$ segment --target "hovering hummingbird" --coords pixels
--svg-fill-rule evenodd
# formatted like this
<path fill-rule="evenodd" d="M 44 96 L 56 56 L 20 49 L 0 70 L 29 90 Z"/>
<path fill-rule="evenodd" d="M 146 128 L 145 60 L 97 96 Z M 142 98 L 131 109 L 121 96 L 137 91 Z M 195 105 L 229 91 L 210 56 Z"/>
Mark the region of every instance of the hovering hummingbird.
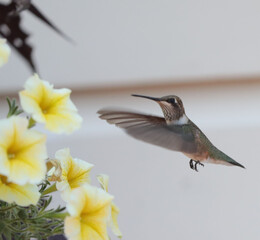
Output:
<path fill-rule="evenodd" d="M 197 164 L 204 166 L 204 162 L 219 164 L 238 166 L 244 168 L 244 166 L 237 162 L 215 147 L 205 135 L 186 115 L 182 101 L 178 96 L 172 95 L 166 96 L 159 98 L 133 94 L 132 96 L 150 99 L 158 103 L 162 110 L 164 117 L 161 117 L 125 111 L 105 109 L 98 111 L 101 119 L 105 119 L 108 123 L 113 124 L 124 129 L 128 134 L 137 139 L 175 151 L 181 152 L 190 158 L 190 168 L 197 171 Z"/>

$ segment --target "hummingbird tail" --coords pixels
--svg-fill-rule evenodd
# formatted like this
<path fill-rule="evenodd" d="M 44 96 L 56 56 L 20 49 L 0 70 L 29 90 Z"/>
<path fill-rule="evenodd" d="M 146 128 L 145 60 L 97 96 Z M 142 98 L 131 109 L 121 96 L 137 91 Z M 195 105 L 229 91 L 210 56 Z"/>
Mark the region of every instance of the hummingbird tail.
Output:
<path fill-rule="evenodd" d="M 242 168 L 246 168 L 243 165 L 237 162 L 222 152 L 221 153 L 222 157 L 221 158 L 217 158 L 216 160 L 216 157 L 213 161 L 213 163 L 217 163 L 231 166 L 234 165 L 232 166 L 237 166 Z"/>
<path fill-rule="evenodd" d="M 245 168 L 243 165 L 235 161 L 235 160 L 223 153 L 222 153 L 224 156 L 222 159 L 229 164 L 243 168 Z"/>
<path fill-rule="evenodd" d="M 214 148 L 215 152 L 214 150 L 214 156 L 211 156 L 210 158 L 212 163 L 227 165 L 236 166 L 243 168 L 246 168 L 243 165 L 237 162 L 233 159 L 221 151 L 216 148 Z"/>
<path fill-rule="evenodd" d="M 211 158 L 206 161 L 206 162 L 216 164 L 218 164 L 230 166 L 237 166 L 242 168 L 246 168 L 243 165 L 228 157 L 228 158 L 226 157 L 225 159 L 221 158 L 222 159 Z"/>
<path fill-rule="evenodd" d="M 245 168 L 243 165 L 237 162 L 232 159 L 233 160 L 228 162 L 231 163 L 233 165 L 238 166 L 242 168 Z"/>

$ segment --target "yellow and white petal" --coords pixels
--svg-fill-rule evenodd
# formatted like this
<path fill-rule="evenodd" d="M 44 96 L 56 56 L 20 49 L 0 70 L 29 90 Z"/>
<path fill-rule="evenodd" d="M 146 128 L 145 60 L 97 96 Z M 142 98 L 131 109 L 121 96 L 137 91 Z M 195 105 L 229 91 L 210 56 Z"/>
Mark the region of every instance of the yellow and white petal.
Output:
<path fill-rule="evenodd" d="M 111 216 L 109 222 L 109 224 L 113 232 L 117 237 L 122 238 L 122 234 L 119 228 L 117 219 L 118 217 L 119 211 L 120 211 L 118 207 L 112 202 L 111 205 Z M 108 191 L 108 188 L 109 176 L 105 174 L 101 174 L 97 176 L 97 178 L 102 188 L 106 191 Z"/>
<path fill-rule="evenodd" d="M 15 124 L 14 117 L 10 117 L 12 118 L 2 119 L 0 121 L 0 146 L 4 149 L 8 148 L 13 142 L 13 138 L 15 130 L 15 127 L 19 124 L 18 128 L 21 128 L 23 132 L 25 128 L 26 129 L 28 125 L 28 123 L 27 119 L 23 118 L 20 118 L 19 122 Z"/>
<path fill-rule="evenodd" d="M 53 87 L 47 82 L 40 80 L 39 75 L 35 74 L 29 78 L 26 82 L 24 86 L 25 90 L 19 92 L 19 94 L 21 105 L 24 111 L 30 114 L 32 114 L 33 119 L 37 122 L 44 123 L 46 122 L 42 109 L 45 106 L 42 106 L 44 97 L 48 91 L 49 93 L 51 88 Z"/>
<path fill-rule="evenodd" d="M 6 202 L 11 203 L 15 202 L 17 204 L 21 206 L 27 206 L 31 204 L 36 205 L 40 197 L 40 193 L 39 193 L 37 185 L 27 184 L 23 185 L 19 185 L 14 183 L 8 182 L 6 177 L 0 175 L 0 199 Z"/>
<path fill-rule="evenodd" d="M 80 211 L 82 213 L 90 214 L 92 213 L 97 214 L 97 216 L 103 215 L 101 217 L 101 218 L 110 216 L 108 215 L 110 214 L 105 212 L 99 211 L 103 208 L 107 206 L 110 206 L 110 203 L 113 199 L 113 196 L 107 193 L 103 190 L 99 188 L 97 188 L 86 183 L 80 187 L 73 190 L 72 190 L 69 200 L 68 198 L 68 203 L 67 208 L 70 215 L 74 216 L 79 215 Z M 110 207 L 108 208 L 110 211 Z"/>
<path fill-rule="evenodd" d="M 102 240 L 109 240 L 106 228 L 106 222 L 102 221 L 103 222 L 99 222 L 91 221 L 82 226 L 81 239 L 85 239 Z"/>
<path fill-rule="evenodd" d="M 70 149 L 69 148 L 63 148 L 65 149 L 61 149 L 57 151 L 56 151 L 55 155 L 55 159 L 59 162 L 59 164 L 64 161 L 65 162 L 69 161 L 69 160 L 71 157 L 70 153 Z"/>
<path fill-rule="evenodd" d="M 85 200 L 84 213 L 93 213 L 93 217 L 95 215 L 99 217 L 104 218 L 109 217 L 109 212 L 107 212 L 107 209 L 110 210 L 110 204 L 114 197 L 103 190 L 99 188 L 94 187 L 88 184 L 84 184 L 83 187 L 85 195 Z M 104 210 L 106 211 L 102 211 L 102 209 Z M 108 208 L 105 207 L 107 206 Z"/>
<path fill-rule="evenodd" d="M 80 128 L 83 120 L 81 119 L 83 118 L 76 113 L 65 110 L 59 110 L 59 111 L 55 113 L 52 108 L 52 111 L 47 114 L 46 113 L 45 119 L 46 117 L 46 129 L 48 129 L 50 131 L 57 133 L 65 133 L 69 134 Z"/>
<path fill-rule="evenodd" d="M 7 153 L 6 148 L 4 148 L 4 147 L 0 145 L 0 174 L 7 176 L 8 175 L 10 171 L 9 164 L 8 154 Z M 1 135 L 1 130 L 0 133 Z"/>
<path fill-rule="evenodd" d="M 81 238 L 81 226 L 80 217 L 66 217 L 66 218 L 64 222 L 64 231 L 66 236 L 68 240 L 83 240 L 83 238 Z"/>
<path fill-rule="evenodd" d="M 44 179 L 46 173 L 46 169 L 45 160 L 47 157 L 47 153 L 45 144 L 46 140 L 46 136 L 34 130 L 27 128 L 28 124 L 28 120 L 27 119 L 15 116 L 4 120 L 0 120 L 0 174 L 4 175 L 8 177 L 8 181 L 22 185 L 27 183 L 36 184 L 40 182 Z"/>
<path fill-rule="evenodd" d="M 68 195 L 66 199 L 64 199 L 68 204 L 66 205 L 66 209 L 67 209 L 70 216 L 75 217 L 80 216 L 80 215 L 84 208 L 85 204 L 85 193 L 82 187 L 75 189 L 72 190 L 70 195 Z"/>
<path fill-rule="evenodd" d="M 46 128 L 51 131 L 53 131 L 59 133 L 65 132 L 67 133 L 71 133 L 76 130 L 79 129 L 83 120 L 81 116 L 77 113 L 77 109 L 70 99 L 70 95 L 71 91 L 68 89 L 56 89 L 54 90 L 55 94 L 55 97 L 52 104 L 50 104 L 48 111 L 49 112 L 45 114 L 46 122 Z"/>
<path fill-rule="evenodd" d="M 97 177 L 98 180 L 102 188 L 107 192 L 108 192 L 108 188 L 109 176 L 105 174 L 99 174 Z"/>
<path fill-rule="evenodd" d="M 106 225 L 103 221 L 101 224 L 97 223 L 96 224 L 92 223 L 88 224 L 86 223 L 82 223 L 79 217 L 66 217 L 64 224 L 65 226 L 65 234 L 68 240 L 86 240 L 84 239 L 93 240 L 108 240 L 107 232 L 103 233 L 103 229 L 106 229 Z M 98 231 L 102 230 L 101 231 L 101 232 Z"/>
<path fill-rule="evenodd" d="M 11 148 L 11 152 L 14 152 L 16 156 L 15 155 L 14 159 L 9 160 L 10 166 L 10 172 L 7 178 L 11 181 L 19 184 L 23 184 L 27 182 L 34 184 L 41 182 L 45 178 L 46 170 L 45 159 L 47 159 L 47 152 L 45 143 L 46 141 L 46 136 L 36 131 L 27 129 L 23 134 L 16 134 L 16 140 Z"/>
<path fill-rule="evenodd" d="M 0 39 L 0 67 L 6 63 L 7 63 L 8 60 L 10 55 L 11 51 L 10 47 L 8 46 L 5 39 Z"/>
<path fill-rule="evenodd" d="M 34 74 L 34 75 L 28 78 L 24 85 L 25 91 L 38 103 L 46 104 L 40 107 L 46 107 L 46 105 L 48 105 L 52 98 L 53 92 L 53 85 L 46 81 L 39 78 L 38 74 Z"/>
<path fill-rule="evenodd" d="M 45 123 L 46 121 L 46 120 L 43 113 L 42 114 L 42 110 L 38 104 L 33 97 L 29 95 L 26 91 L 23 91 L 19 93 L 20 100 L 22 107 L 24 111 L 30 114 L 32 114 L 32 118 L 37 122 L 41 123 Z"/>
<path fill-rule="evenodd" d="M 110 221 L 109 223 L 111 228 L 113 232 L 117 237 L 122 238 L 122 234 L 119 228 L 118 222 L 117 217 L 118 219 L 118 215 L 120 211 L 118 207 L 112 202 L 111 205 L 111 216 Z"/>

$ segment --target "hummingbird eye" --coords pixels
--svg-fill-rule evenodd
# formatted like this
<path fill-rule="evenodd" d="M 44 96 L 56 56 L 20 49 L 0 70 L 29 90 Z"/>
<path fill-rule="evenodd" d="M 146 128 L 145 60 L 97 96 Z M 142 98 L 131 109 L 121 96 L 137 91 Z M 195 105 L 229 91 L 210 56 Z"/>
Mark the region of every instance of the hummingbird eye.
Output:
<path fill-rule="evenodd" d="M 172 99 L 168 99 L 167 102 L 170 103 L 175 104 L 176 102 L 175 98 L 170 98 Z"/>

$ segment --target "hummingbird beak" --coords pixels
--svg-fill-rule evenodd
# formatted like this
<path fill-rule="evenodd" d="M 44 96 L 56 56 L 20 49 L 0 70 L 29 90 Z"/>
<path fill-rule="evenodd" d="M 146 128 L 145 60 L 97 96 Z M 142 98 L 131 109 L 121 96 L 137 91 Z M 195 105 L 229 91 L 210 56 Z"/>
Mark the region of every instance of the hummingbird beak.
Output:
<path fill-rule="evenodd" d="M 159 102 L 160 100 L 160 98 L 158 98 L 147 96 L 142 95 L 132 94 L 131 96 L 145 98 Z"/>

